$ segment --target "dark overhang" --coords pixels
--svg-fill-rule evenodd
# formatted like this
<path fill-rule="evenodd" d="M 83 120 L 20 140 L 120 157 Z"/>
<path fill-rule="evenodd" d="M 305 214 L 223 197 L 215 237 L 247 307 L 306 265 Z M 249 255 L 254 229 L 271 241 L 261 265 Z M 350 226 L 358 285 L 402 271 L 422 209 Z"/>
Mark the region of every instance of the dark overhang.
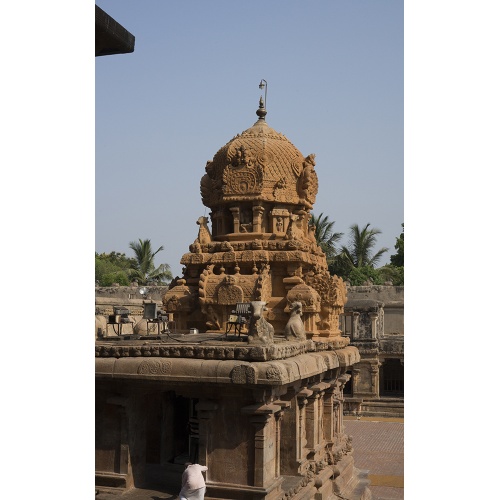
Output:
<path fill-rule="evenodd" d="M 99 56 L 119 54 L 130 53 L 134 51 L 135 41 L 135 37 L 104 11 L 95 4 L 95 56 Z"/>

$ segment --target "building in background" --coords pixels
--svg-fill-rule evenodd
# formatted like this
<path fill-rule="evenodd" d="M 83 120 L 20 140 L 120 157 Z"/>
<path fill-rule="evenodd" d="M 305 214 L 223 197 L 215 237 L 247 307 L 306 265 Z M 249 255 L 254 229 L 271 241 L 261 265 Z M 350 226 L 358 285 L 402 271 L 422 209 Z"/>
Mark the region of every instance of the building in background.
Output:
<path fill-rule="evenodd" d="M 346 414 L 359 416 L 404 417 L 404 287 L 390 286 L 349 286 L 348 291 L 348 300 L 345 307 L 345 311 L 341 318 L 341 326 L 344 335 L 349 337 L 352 345 L 357 347 L 360 353 L 361 359 L 349 373 L 353 375 L 343 391 L 346 401 Z"/>

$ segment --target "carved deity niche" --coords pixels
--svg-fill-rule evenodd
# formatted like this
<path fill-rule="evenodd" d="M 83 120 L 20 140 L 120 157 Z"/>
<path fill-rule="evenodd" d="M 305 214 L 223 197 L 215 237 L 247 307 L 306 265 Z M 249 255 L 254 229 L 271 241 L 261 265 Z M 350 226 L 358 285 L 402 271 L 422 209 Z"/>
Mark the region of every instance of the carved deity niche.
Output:
<path fill-rule="evenodd" d="M 288 228 L 289 222 L 289 217 L 290 215 L 288 209 L 283 209 L 275 208 L 270 212 L 271 226 L 271 232 L 280 236 L 284 236 Z"/>
<path fill-rule="evenodd" d="M 248 209 L 240 208 L 240 223 L 239 225 L 240 229 L 239 233 L 249 233 L 253 232 L 254 223 L 253 219 L 253 215 L 252 211 Z"/>

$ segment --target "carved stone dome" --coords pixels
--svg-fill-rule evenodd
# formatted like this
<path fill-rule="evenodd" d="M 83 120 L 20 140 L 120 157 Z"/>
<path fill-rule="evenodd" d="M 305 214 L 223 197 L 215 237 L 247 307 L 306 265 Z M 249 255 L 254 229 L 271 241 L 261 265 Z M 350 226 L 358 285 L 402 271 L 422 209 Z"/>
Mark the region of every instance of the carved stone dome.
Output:
<path fill-rule="evenodd" d="M 277 132 L 267 124 L 264 118 L 265 112 L 262 107 L 257 113 L 260 117 L 254 125 L 236 136 L 223 146 L 206 165 L 206 175 L 202 176 L 200 189 L 203 204 L 211 209 L 237 201 L 254 200 L 302 205 L 307 209 L 312 209 L 318 189 L 318 181 L 314 166 L 314 154 L 305 158 L 295 146 L 282 134 Z"/>

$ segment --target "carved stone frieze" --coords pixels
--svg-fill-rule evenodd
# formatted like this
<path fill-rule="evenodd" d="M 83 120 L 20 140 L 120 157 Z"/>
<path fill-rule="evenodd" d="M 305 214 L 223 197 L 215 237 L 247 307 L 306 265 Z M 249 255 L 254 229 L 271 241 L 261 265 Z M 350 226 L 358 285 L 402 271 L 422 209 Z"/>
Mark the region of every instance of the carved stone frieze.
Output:
<path fill-rule="evenodd" d="M 171 362 L 167 360 L 161 361 L 157 361 L 149 360 L 141 363 L 138 368 L 137 371 L 138 374 L 146 374 L 157 375 L 155 374 L 169 375 L 171 372 Z"/>

